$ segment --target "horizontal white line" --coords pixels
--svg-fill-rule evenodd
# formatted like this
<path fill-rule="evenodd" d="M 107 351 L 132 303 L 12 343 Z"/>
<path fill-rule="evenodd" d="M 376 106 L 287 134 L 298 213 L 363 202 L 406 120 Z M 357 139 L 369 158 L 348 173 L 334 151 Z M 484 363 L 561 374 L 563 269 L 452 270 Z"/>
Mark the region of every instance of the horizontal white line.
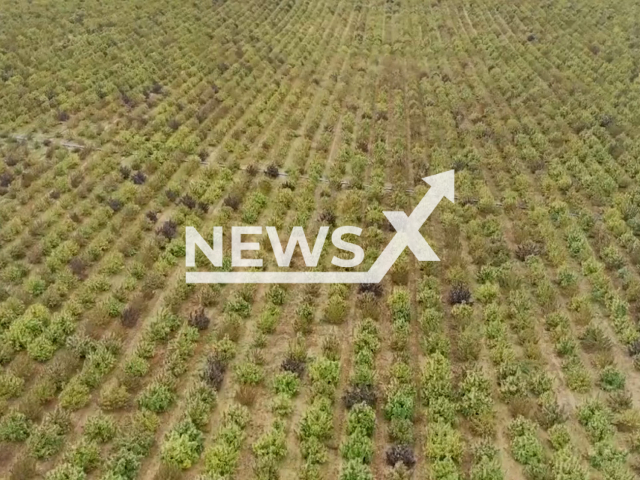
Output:
<path fill-rule="evenodd" d="M 342 283 L 378 283 L 381 278 L 371 272 L 186 272 L 186 283 L 220 283 L 224 284 L 239 283 Z"/>

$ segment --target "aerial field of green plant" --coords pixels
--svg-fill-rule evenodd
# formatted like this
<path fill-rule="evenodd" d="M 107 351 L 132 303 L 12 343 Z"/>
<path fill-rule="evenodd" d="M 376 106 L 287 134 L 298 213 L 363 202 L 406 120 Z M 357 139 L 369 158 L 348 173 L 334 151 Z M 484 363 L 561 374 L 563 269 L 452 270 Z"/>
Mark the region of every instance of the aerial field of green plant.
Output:
<path fill-rule="evenodd" d="M 0 479 L 203 480 L 632 480 L 640 477 L 640 5 L 634 0 L 135 0 L 0 0 Z M 383 211 L 411 211 L 430 188 L 421 178 L 455 169 L 455 203 L 443 199 L 420 231 L 442 261 L 421 263 L 408 248 L 378 284 L 190 284 L 185 281 L 185 228 L 191 225 L 210 238 L 213 226 L 223 226 L 225 242 L 236 225 L 272 225 L 285 235 L 300 225 L 312 241 L 321 226 L 358 225 L 365 260 L 357 269 L 365 272 L 396 233 Z M 266 234 L 260 240 L 262 270 L 277 270 Z M 331 270 L 336 247 L 326 243 L 317 270 Z M 298 250 L 292 260 L 295 270 L 308 270 Z M 197 252 L 198 270 L 216 270 Z M 222 270 L 232 268 L 227 241 Z"/>

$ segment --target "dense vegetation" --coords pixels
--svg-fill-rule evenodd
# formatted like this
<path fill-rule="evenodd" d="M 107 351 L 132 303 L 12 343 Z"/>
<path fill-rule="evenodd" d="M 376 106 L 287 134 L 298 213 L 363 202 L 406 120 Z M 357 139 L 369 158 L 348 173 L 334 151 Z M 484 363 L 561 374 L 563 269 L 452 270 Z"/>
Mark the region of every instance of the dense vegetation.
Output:
<path fill-rule="evenodd" d="M 188 1 L 0 0 L 0 477 L 11 479 L 150 479 L 199 478 L 314 479 L 631 480 L 640 474 L 640 56 L 639 5 L 631 1 L 433 0 L 194 0 Z M 382 211 L 411 210 L 428 189 L 420 178 L 452 168 L 456 169 L 456 204 L 444 200 L 422 229 L 442 262 L 419 263 L 406 251 L 380 285 L 186 285 L 184 226 L 275 225 L 282 234 L 301 224 L 312 238 L 320 226 L 360 225 L 366 270 L 394 234 Z M 326 246 L 318 266 L 329 270 L 334 250 Z M 274 257 L 264 254 L 265 268 L 276 269 Z"/>

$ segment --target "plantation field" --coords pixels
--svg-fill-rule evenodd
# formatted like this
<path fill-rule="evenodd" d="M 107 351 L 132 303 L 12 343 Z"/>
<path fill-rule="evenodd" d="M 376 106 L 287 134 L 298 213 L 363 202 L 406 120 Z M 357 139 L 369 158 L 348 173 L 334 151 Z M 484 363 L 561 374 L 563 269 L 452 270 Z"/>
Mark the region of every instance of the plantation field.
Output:
<path fill-rule="evenodd" d="M 233 479 L 630 480 L 640 477 L 640 3 L 630 0 L 510 0 L 129 0 L 0 1 L 0 479 L 103 480 Z M 366 271 L 395 234 L 382 211 L 411 211 L 430 188 L 421 179 L 454 168 L 456 201 L 442 200 L 421 231 L 442 261 L 418 262 L 408 248 L 379 285 L 195 285 L 185 283 L 185 226 L 194 226 L 208 239 L 213 226 L 225 227 L 225 270 L 229 270 L 231 225 L 276 225 L 284 243 L 292 227 L 303 226 L 312 244 L 320 226 L 359 225 L 366 260 L 357 268 Z M 277 270 L 266 235 L 260 239 L 265 270 Z M 335 248 L 327 241 L 317 270 L 330 270 Z M 301 254 L 294 254 L 293 269 L 306 270 Z M 199 253 L 197 270 L 213 269 Z"/>

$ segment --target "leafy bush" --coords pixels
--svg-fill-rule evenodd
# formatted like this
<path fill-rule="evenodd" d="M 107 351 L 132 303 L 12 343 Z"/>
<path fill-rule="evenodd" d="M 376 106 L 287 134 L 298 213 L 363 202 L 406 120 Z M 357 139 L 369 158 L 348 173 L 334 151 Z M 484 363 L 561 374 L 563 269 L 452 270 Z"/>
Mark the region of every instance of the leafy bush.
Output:
<path fill-rule="evenodd" d="M 272 285 L 267 292 L 267 299 L 274 305 L 280 306 L 284 304 L 286 297 L 286 289 L 279 285 Z"/>
<path fill-rule="evenodd" d="M 356 430 L 354 433 L 350 434 L 341 446 L 341 453 L 343 458 L 348 461 L 353 460 L 357 460 L 363 463 L 369 463 L 373 457 L 374 451 L 372 440 L 367 436 L 366 436 L 364 431 Z"/>
<path fill-rule="evenodd" d="M 130 394 L 127 390 L 126 386 L 121 384 L 117 381 L 113 381 L 106 384 L 102 389 L 100 394 L 99 405 L 106 410 L 116 410 L 122 408 L 128 404 L 130 398 Z"/>
<path fill-rule="evenodd" d="M 198 383 L 187 392 L 187 398 L 185 408 L 185 416 L 192 421 L 195 426 L 201 429 L 207 425 L 209 418 L 209 414 L 215 405 L 217 400 L 216 393 L 206 385 L 202 383 Z"/>
<path fill-rule="evenodd" d="M 598 400 L 589 400 L 578 408 L 578 420 L 585 428 L 590 437 L 595 441 L 602 441 L 612 436 L 615 430 L 612 424 L 613 416 L 609 408 Z"/>
<path fill-rule="evenodd" d="M 65 462 L 59 465 L 46 473 L 45 480 L 85 480 L 86 476 L 85 472 L 79 467 L 70 463 Z"/>
<path fill-rule="evenodd" d="M 242 385 L 257 385 L 262 382 L 264 375 L 264 371 L 262 367 L 250 361 L 246 361 L 240 363 L 235 366 L 235 374 L 237 382 Z"/>
<path fill-rule="evenodd" d="M 529 468 L 539 468 L 546 464 L 546 458 L 543 446 L 536 434 L 536 425 L 523 417 L 518 417 L 509 424 L 508 431 L 511 438 L 511 450 L 514 457 L 518 462 Z"/>
<path fill-rule="evenodd" d="M 312 383 L 313 392 L 317 395 L 332 396 L 338 384 L 339 378 L 340 363 L 338 361 L 334 361 L 321 357 L 312 362 L 309 367 L 309 376 Z"/>
<path fill-rule="evenodd" d="M 369 437 L 372 436 L 375 426 L 375 412 L 371 406 L 361 403 L 354 406 L 349 412 L 347 420 L 347 435 L 352 435 L 359 431 L 365 436 Z"/>
<path fill-rule="evenodd" d="M 329 298 L 326 309 L 324 313 L 324 321 L 331 324 L 341 324 L 345 319 L 347 312 L 347 304 L 345 300 L 340 295 L 334 294 Z"/>
<path fill-rule="evenodd" d="M 191 420 L 187 419 L 182 421 L 167 433 L 161 448 L 161 458 L 166 463 L 184 470 L 190 468 L 198 459 L 204 448 L 204 436 L 196 427 Z"/>
<path fill-rule="evenodd" d="M 59 398 L 61 406 L 70 410 L 77 410 L 86 405 L 90 399 L 90 389 L 76 377 L 69 382 L 60 394 Z"/>
<path fill-rule="evenodd" d="M 161 413 L 169 409 L 175 401 L 175 394 L 168 384 L 156 380 L 146 388 L 138 398 L 137 402 L 140 408 L 144 408 L 155 413 Z"/>
<path fill-rule="evenodd" d="M 329 439 L 332 433 L 333 427 L 332 407 L 330 399 L 319 397 L 318 396 L 304 414 L 300 422 L 298 433 L 301 441 L 305 441 L 312 437 L 320 441 Z"/>
<path fill-rule="evenodd" d="M 38 304 L 34 304 L 27 308 L 27 309 L 21 317 L 12 322 L 6 333 L 8 340 L 16 350 L 25 349 L 37 337 L 44 332 L 50 321 L 50 312 L 45 306 Z"/>
<path fill-rule="evenodd" d="M 548 430 L 549 438 L 551 444 L 554 450 L 560 450 L 566 447 L 570 446 L 571 438 L 568 430 L 565 424 L 557 424 L 552 427 Z"/>
<path fill-rule="evenodd" d="M 409 388 L 401 388 L 390 394 L 390 395 L 387 399 L 384 409 L 385 417 L 390 420 L 396 418 L 401 419 L 412 420 L 414 415 L 415 401 L 414 394 Z"/>
<path fill-rule="evenodd" d="M 5 414 L 0 421 L 0 442 L 21 442 L 27 439 L 31 433 L 32 427 L 31 421 L 24 414 L 14 410 L 11 410 Z"/>
<path fill-rule="evenodd" d="M 427 440 L 425 448 L 425 453 L 428 459 L 433 461 L 449 459 L 457 463 L 460 461 L 463 451 L 464 445 L 459 433 L 451 425 L 441 422 L 436 422 L 430 426 Z"/>
<path fill-rule="evenodd" d="M 389 439 L 394 442 L 400 444 L 409 444 L 413 443 L 414 437 L 414 427 L 412 419 L 400 418 L 392 418 L 389 423 L 388 431 Z"/>
<path fill-rule="evenodd" d="M 112 417 L 106 415 L 100 412 L 89 417 L 83 427 L 83 433 L 88 439 L 100 443 L 105 443 L 111 440 L 115 437 L 117 429 L 116 424 Z"/>
<path fill-rule="evenodd" d="M 35 428 L 27 442 L 27 447 L 32 455 L 38 459 L 45 459 L 54 455 L 62 448 L 65 434 L 69 428 L 69 414 L 60 410 L 57 410 L 45 416 L 41 424 Z"/>
<path fill-rule="evenodd" d="M 394 325 L 398 322 L 407 324 L 410 322 L 411 314 L 411 307 L 409 294 L 407 290 L 400 287 L 395 287 L 387 302 L 391 311 L 392 318 Z"/>
<path fill-rule="evenodd" d="M 239 457 L 240 452 L 239 450 L 245 435 L 244 431 L 249 419 L 249 414 L 245 407 L 237 405 L 232 405 L 224 414 L 221 422 L 221 426 L 217 434 L 213 445 L 206 450 L 205 455 L 205 464 L 207 472 L 213 476 L 229 476 L 235 471 Z"/>
<path fill-rule="evenodd" d="M 6 371 L 0 372 L 0 399 L 5 399 L 12 398 L 16 397 L 20 395 L 23 389 L 24 384 L 24 380 L 8 370 L 4 370 Z"/>
<path fill-rule="evenodd" d="M 615 391 L 624 390 L 625 386 L 625 375 L 621 372 L 617 370 L 614 366 L 608 365 L 603 368 L 600 373 L 599 383 L 601 388 L 606 391 Z"/>
<path fill-rule="evenodd" d="M 83 439 L 71 447 L 71 448 L 65 455 L 65 460 L 70 464 L 80 469 L 85 472 L 88 472 L 96 468 L 101 461 L 99 445 L 93 441 Z"/>
<path fill-rule="evenodd" d="M 253 452 L 256 458 L 256 462 L 254 466 L 254 471 L 258 479 L 272 479 L 278 477 L 278 464 L 286 455 L 287 450 L 286 443 L 286 436 L 283 424 L 276 422 L 272 428 L 259 437 L 252 447 Z"/>
<path fill-rule="evenodd" d="M 298 393 L 300 386 L 300 380 L 297 374 L 290 372 L 287 371 L 276 374 L 273 380 L 273 389 L 276 394 L 280 395 L 284 395 L 288 397 L 294 397 Z"/>
<path fill-rule="evenodd" d="M 374 478 L 370 468 L 365 464 L 360 461 L 356 460 L 352 460 L 345 463 L 339 477 L 340 480 L 373 480 Z"/>

